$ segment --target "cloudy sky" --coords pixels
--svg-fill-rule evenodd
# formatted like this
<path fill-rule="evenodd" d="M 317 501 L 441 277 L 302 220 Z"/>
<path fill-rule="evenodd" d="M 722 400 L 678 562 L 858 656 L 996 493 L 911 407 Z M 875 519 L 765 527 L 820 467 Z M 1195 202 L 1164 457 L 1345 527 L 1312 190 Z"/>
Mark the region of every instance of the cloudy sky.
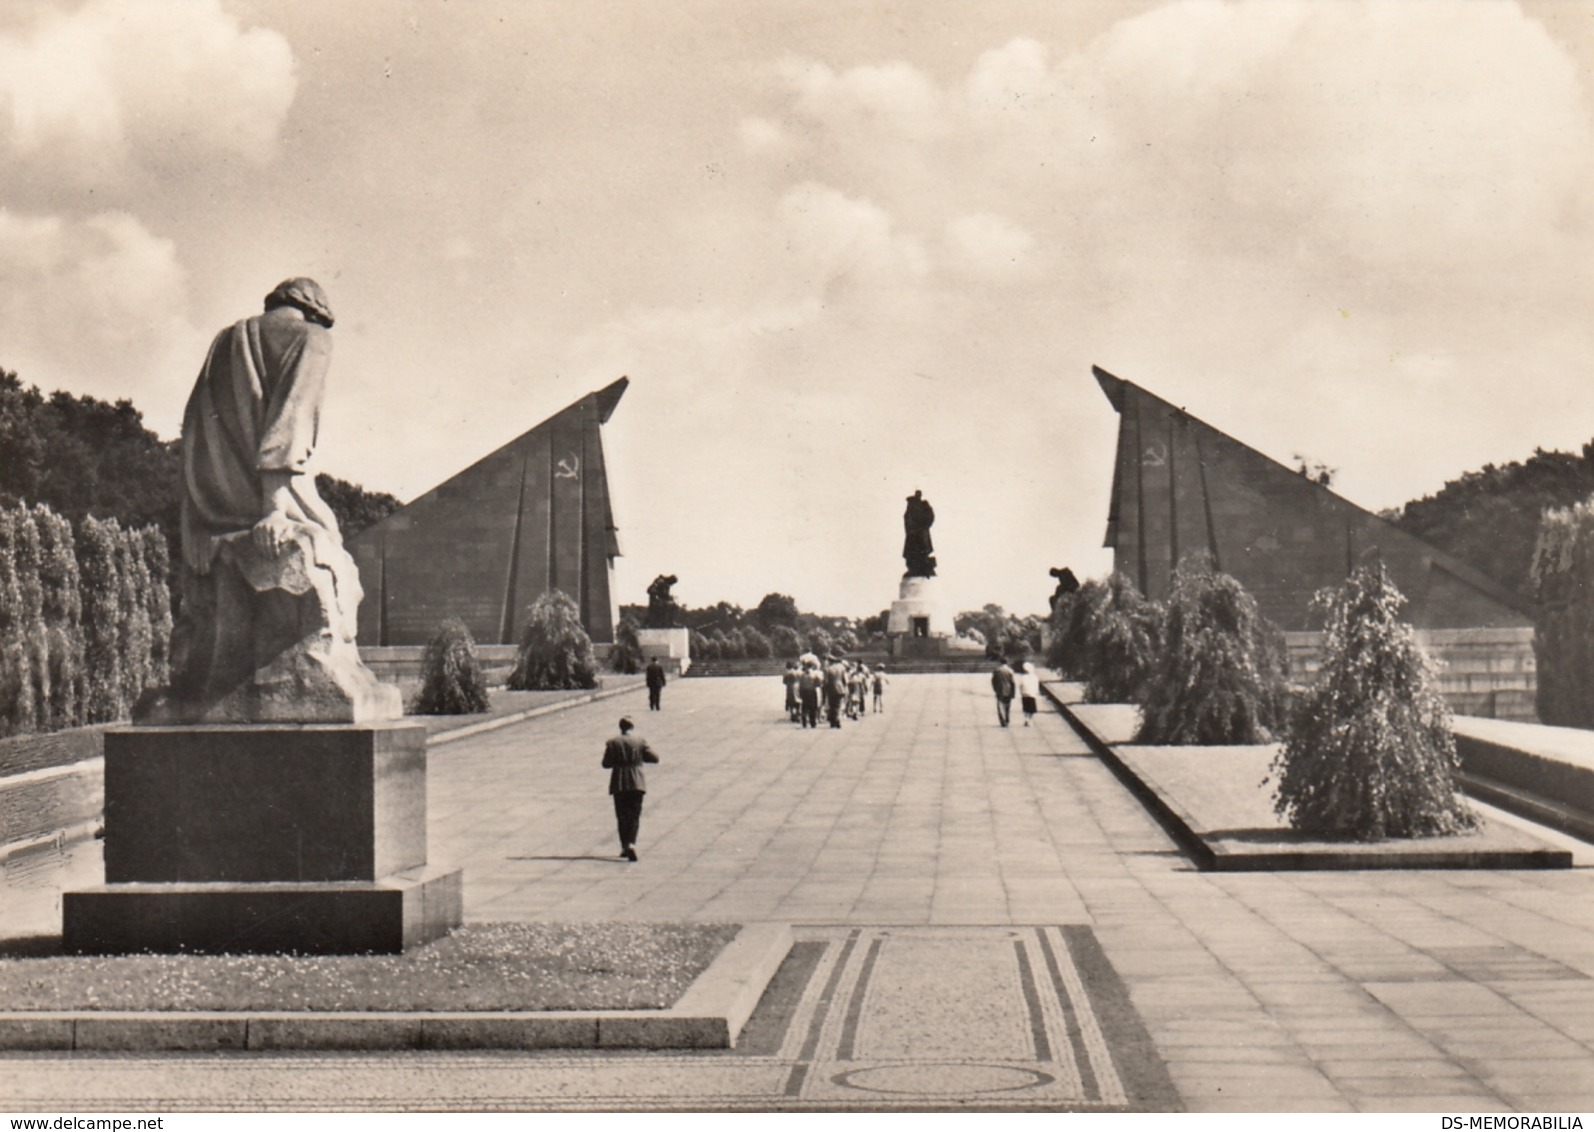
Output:
<path fill-rule="evenodd" d="M 903 496 L 921 487 L 938 510 L 935 540 L 950 603 L 1043 610 L 1055 564 L 1098 574 L 1117 419 L 1089 373 L 1101 364 L 1284 461 L 1298 454 L 1337 468 L 1336 489 L 1364 507 L 1396 506 L 1467 470 L 1594 437 L 1594 136 L 1594 2 L 1298 2 L 643 0 L 7 0 L 0 8 L 0 364 L 43 388 L 133 399 L 156 431 L 171 437 L 208 339 L 288 274 L 318 277 L 340 318 L 321 450 L 324 470 L 409 499 L 622 373 L 633 383 L 605 433 L 622 542 L 618 599 L 638 602 L 655 573 L 676 572 L 683 602 L 752 604 L 774 589 L 817 611 L 868 615 L 896 597 Z"/>

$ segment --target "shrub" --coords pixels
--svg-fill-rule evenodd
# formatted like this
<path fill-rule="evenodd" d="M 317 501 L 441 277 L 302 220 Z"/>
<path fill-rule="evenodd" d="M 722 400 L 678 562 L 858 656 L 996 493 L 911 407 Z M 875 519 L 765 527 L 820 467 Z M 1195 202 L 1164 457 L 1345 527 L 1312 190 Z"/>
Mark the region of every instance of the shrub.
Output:
<path fill-rule="evenodd" d="M 118 546 L 121 529 L 115 520 L 99 520 L 89 516 L 79 525 L 77 543 L 81 587 L 85 656 L 85 722 L 93 723 L 113 721 L 123 717 L 130 705 L 125 701 L 119 627 L 122 617 Z"/>
<path fill-rule="evenodd" d="M 616 626 L 614 644 L 610 652 L 610 664 L 613 671 L 629 675 L 638 673 L 642 669 L 643 654 L 638 635 L 639 626 L 634 617 L 625 614 Z"/>
<path fill-rule="evenodd" d="M 487 686 L 477 658 L 475 642 L 465 622 L 451 617 L 440 624 L 428 644 L 422 664 L 422 686 L 413 704 L 413 710 L 418 714 L 445 715 L 485 712 L 489 705 Z"/>
<path fill-rule="evenodd" d="M 807 633 L 804 643 L 807 650 L 822 658 L 826 657 L 833 651 L 834 643 L 830 633 L 819 627 L 815 627 Z"/>
<path fill-rule="evenodd" d="M 1143 702 L 1161 642 L 1163 611 L 1160 605 L 1143 597 L 1130 579 L 1119 573 L 1114 573 L 1103 588 L 1103 600 L 1086 626 L 1087 648 L 1087 674 L 1086 701 L 1094 703 L 1125 702 Z"/>
<path fill-rule="evenodd" d="M 1534 642 L 1537 672 L 1537 713 L 1544 724 L 1594 729 L 1594 500 L 1565 509 L 1548 511 L 1543 517 L 1530 571 L 1538 602 Z"/>
<path fill-rule="evenodd" d="M 1147 687 L 1137 742 L 1179 745 L 1251 744 L 1269 741 L 1283 729 L 1287 692 L 1282 634 L 1261 616 L 1253 597 L 1233 577 L 1216 571 L 1205 553 L 1184 559 L 1176 569 L 1163 623 L 1161 652 Z"/>
<path fill-rule="evenodd" d="M 18 707 L 19 731 L 34 731 L 48 728 L 50 689 L 43 614 L 40 532 L 31 510 L 19 509 L 11 513 L 11 539 L 20 603 L 16 611 L 16 621 L 21 631 L 23 677 L 28 687 Z"/>
<path fill-rule="evenodd" d="M 720 649 L 719 642 L 714 638 L 695 630 L 691 632 L 689 653 L 693 659 L 703 660 L 716 659 L 720 657 Z"/>
<path fill-rule="evenodd" d="M 156 679 L 153 666 L 154 638 L 150 615 L 150 597 L 153 584 L 148 571 L 140 531 L 120 530 L 116 536 L 117 579 L 120 587 L 119 604 L 121 619 L 119 624 L 118 645 L 121 657 L 122 700 L 129 709 L 145 689 L 162 682 Z"/>
<path fill-rule="evenodd" d="M 780 624 L 774 626 L 770 632 L 770 642 L 774 655 L 783 658 L 795 658 L 803 652 L 803 641 L 795 629 L 788 625 Z"/>
<path fill-rule="evenodd" d="M 164 534 L 156 527 L 145 527 L 136 533 L 148 581 L 145 600 L 150 627 L 149 685 L 164 686 L 170 678 L 170 639 L 173 626 L 172 606 L 168 578 L 170 574 L 169 547 Z"/>
<path fill-rule="evenodd" d="M 578 607 L 572 599 L 560 591 L 552 590 L 541 595 L 530 608 L 516 666 L 506 686 L 514 690 L 532 690 L 592 688 L 597 686 L 597 670 L 590 638 L 580 623 Z"/>
<path fill-rule="evenodd" d="M 40 571 L 45 659 L 48 675 L 49 697 L 46 726 L 54 730 L 82 723 L 84 679 L 84 650 L 79 572 L 70 521 L 40 504 L 33 510 L 40 537 Z M 153 540 L 165 551 L 165 535 L 153 530 Z M 164 631 L 169 638 L 170 629 L 169 607 Z"/>
<path fill-rule="evenodd" d="M 31 730 L 35 716 L 29 645 L 23 610 L 22 583 L 17 569 L 18 512 L 0 508 L 0 734 L 12 734 Z"/>
<path fill-rule="evenodd" d="M 1404 600 L 1380 564 L 1360 566 L 1338 591 L 1322 590 L 1313 601 L 1327 610 L 1321 670 L 1294 719 L 1290 737 L 1272 764 L 1276 812 L 1301 831 L 1370 840 L 1452 834 L 1473 826 L 1477 819 L 1455 793 L 1454 772 L 1458 764 L 1448 708 L 1436 689 L 1431 663 L 1418 646 L 1411 627 L 1397 619 Z"/>
<path fill-rule="evenodd" d="M 1093 579 L 1086 582 L 1077 591 L 1060 597 L 1053 609 L 1050 640 L 1046 655 L 1047 664 L 1069 680 L 1089 680 L 1091 666 L 1090 645 L 1095 626 L 1103 613 L 1109 594 L 1107 583 Z"/>
<path fill-rule="evenodd" d="M 743 638 L 744 654 L 747 658 L 760 659 L 770 658 L 773 654 L 773 649 L 769 638 L 752 626 L 747 626 L 741 630 Z"/>
<path fill-rule="evenodd" d="M 719 645 L 719 655 L 726 659 L 738 659 L 745 656 L 745 642 L 741 629 L 733 628 L 727 632 L 716 630 L 715 635 Z"/>

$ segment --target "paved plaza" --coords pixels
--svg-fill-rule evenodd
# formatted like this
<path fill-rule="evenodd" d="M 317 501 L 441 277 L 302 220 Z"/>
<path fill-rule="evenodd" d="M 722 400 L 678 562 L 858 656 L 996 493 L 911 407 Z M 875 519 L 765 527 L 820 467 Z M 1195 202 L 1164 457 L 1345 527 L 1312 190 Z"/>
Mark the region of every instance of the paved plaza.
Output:
<path fill-rule="evenodd" d="M 465 868 L 467 920 L 775 921 L 793 924 L 797 947 L 734 1052 L 666 1053 L 95 1055 L 11 1054 L 0 1059 L 0 1110 L 750 1108 L 886 1109 L 900 1107 L 1385 1111 L 1588 1111 L 1594 1104 L 1594 876 L 1584 867 L 1558 872 L 1361 872 L 1219 875 L 1198 873 L 1130 794 L 1050 708 L 1030 727 L 998 728 L 985 676 L 896 676 L 884 712 L 835 730 L 800 730 L 785 720 L 778 678 L 675 680 L 653 714 L 639 694 L 571 709 L 442 745 L 431 754 L 431 859 Z M 621 862 L 599 756 L 620 712 L 628 711 L 664 761 L 650 775 L 637 864 Z M 92 883 L 93 854 L 81 852 L 51 883 Z M 36 887 L 34 901 L 12 904 L 34 918 L 50 915 L 50 894 Z"/>

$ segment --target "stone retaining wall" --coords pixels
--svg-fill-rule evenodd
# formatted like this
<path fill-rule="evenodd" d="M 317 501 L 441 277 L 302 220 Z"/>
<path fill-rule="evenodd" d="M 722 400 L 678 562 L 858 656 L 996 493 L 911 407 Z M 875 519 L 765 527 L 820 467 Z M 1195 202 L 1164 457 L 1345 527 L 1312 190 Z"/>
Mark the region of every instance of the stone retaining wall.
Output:
<path fill-rule="evenodd" d="M 91 832 L 100 820 L 103 808 L 103 725 L 38 736 L 23 736 L 0 740 L 0 859 L 40 843 Z"/>
<path fill-rule="evenodd" d="M 1418 642 L 1439 665 L 1440 692 L 1456 714 L 1536 723 L 1536 670 L 1532 628 L 1505 627 L 1501 628 L 1417 629 Z M 1308 685 L 1317 671 L 1322 635 L 1318 632 L 1286 632 L 1291 681 Z"/>

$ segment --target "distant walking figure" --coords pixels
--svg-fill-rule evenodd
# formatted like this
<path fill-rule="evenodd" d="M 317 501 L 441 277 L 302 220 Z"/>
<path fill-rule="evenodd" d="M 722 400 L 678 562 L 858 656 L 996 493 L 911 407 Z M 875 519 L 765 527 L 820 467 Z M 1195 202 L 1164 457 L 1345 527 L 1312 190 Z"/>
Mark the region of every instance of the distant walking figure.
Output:
<path fill-rule="evenodd" d="M 997 713 L 1000 726 L 1009 727 L 1011 703 L 1015 695 L 1016 686 L 1014 673 L 1005 660 L 1002 660 L 992 674 L 991 681 L 997 704 Z"/>
<path fill-rule="evenodd" d="M 1024 725 L 1028 727 L 1037 709 L 1037 699 L 1039 692 L 1039 680 L 1032 662 L 1024 661 L 1020 666 L 1017 678 L 1017 683 L 1021 701 L 1022 710 L 1025 718 Z"/>
<path fill-rule="evenodd" d="M 842 726 L 840 719 L 842 709 L 847 697 L 847 671 L 839 657 L 832 655 L 824 672 L 824 684 L 826 717 L 831 728 L 838 729 Z"/>
<path fill-rule="evenodd" d="M 803 728 L 818 728 L 820 692 L 825 679 L 816 661 L 803 664 L 799 677 L 800 721 Z"/>
<path fill-rule="evenodd" d="M 799 722 L 800 716 L 800 705 L 798 695 L 798 686 L 800 678 L 797 661 L 788 661 L 784 672 L 783 679 L 785 694 L 785 709 L 791 722 Z"/>
<path fill-rule="evenodd" d="M 872 675 L 872 703 L 874 712 L 883 712 L 883 696 L 885 686 L 888 682 L 884 665 L 877 665 Z"/>
<path fill-rule="evenodd" d="M 630 734 L 635 725 L 628 716 L 619 720 L 619 735 L 606 741 L 602 766 L 611 770 L 609 790 L 613 800 L 621 846 L 621 856 L 630 861 L 637 862 L 636 844 L 646 787 L 643 764 L 660 762 L 644 739 Z"/>
<path fill-rule="evenodd" d="M 650 662 L 645 671 L 646 684 L 648 689 L 649 709 L 654 711 L 661 710 L 661 699 L 662 691 L 666 683 L 666 676 L 663 666 L 655 656 Z"/>

